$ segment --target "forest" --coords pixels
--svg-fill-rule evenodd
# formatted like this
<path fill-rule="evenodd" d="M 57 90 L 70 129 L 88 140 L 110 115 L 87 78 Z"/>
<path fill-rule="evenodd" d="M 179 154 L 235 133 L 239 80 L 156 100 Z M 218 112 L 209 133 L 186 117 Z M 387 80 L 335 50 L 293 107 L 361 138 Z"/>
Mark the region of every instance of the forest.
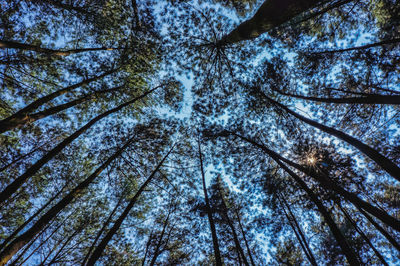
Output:
<path fill-rule="evenodd" d="M 0 265 L 251 265 L 400 265 L 400 1 L 389 0 L 0 0 Z"/>

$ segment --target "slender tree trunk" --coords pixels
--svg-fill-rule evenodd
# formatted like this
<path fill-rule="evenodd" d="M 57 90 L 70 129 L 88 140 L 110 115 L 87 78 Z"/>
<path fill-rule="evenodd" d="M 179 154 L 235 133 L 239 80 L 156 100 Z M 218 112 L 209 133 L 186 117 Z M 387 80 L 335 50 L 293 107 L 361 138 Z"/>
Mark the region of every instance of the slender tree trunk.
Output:
<path fill-rule="evenodd" d="M 218 238 L 216 232 L 215 224 L 213 219 L 210 205 L 206 187 L 204 170 L 203 163 L 201 148 L 200 139 L 198 141 L 198 151 L 200 164 L 200 168 L 202 179 L 202 183 L 205 200 L 206 208 L 207 213 L 213 242 L 214 256 L 215 256 L 216 266 L 220 266 L 224 265 L 222 263 L 219 246 L 218 242 Z"/>
<path fill-rule="evenodd" d="M 155 249 L 153 257 L 150 263 L 150 266 L 153 266 L 155 263 L 158 256 L 160 247 L 161 247 L 162 241 L 163 238 L 167 227 L 169 218 L 171 213 L 171 211 L 170 211 L 167 216 L 165 222 L 164 222 L 162 231 L 159 239 Z"/>
<path fill-rule="evenodd" d="M 345 238 L 330 215 L 328 211 L 323 204 L 319 199 L 316 194 L 312 191 L 302 179 L 285 165 L 281 160 L 281 156 L 261 145 L 255 142 L 234 133 L 230 132 L 228 134 L 232 134 L 260 148 L 266 152 L 278 165 L 292 177 L 307 194 L 312 201 L 317 207 L 320 213 L 321 213 L 329 227 L 333 235 L 337 241 L 342 251 L 345 255 L 350 265 L 359 265 L 359 262 L 354 252 L 348 244 Z"/>
<path fill-rule="evenodd" d="M 363 208 L 368 212 L 376 217 L 389 226 L 396 230 L 400 232 L 400 221 L 399 221 L 384 211 L 376 207 L 361 199 L 355 194 L 344 189 L 331 180 L 330 178 L 316 173 L 316 172 L 309 168 L 304 167 L 281 156 L 277 153 L 269 149 L 265 146 L 256 142 L 255 141 L 232 132 L 228 132 L 231 134 L 259 148 L 265 152 L 270 156 L 273 156 L 298 170 L 311 177 L 321 184 L 321 186 L 329 191 L 333 191 L 339 194 L 349 201 L 353 203 L 357 207 Z"/>
<path fill-rule="evenodd" d="M 61 253 L 64 249 L 77 234 L 79 234 L 82 229 L 83 228 L 78 228 L 72 235 L 67 238 L 67 239 L 54 256 L 53 259 L 46 265 L 50 265 L 54 264 L 57 258 Z M 45 261 L 44 259 L 41 263 L 41 265 L 45 265 Z"/>
<path fill-rule="evenodd" d="M 39 250 L 42 245 L 43 245 L 57 232 L 66 222 L 75 212 L 76 211 L 73 211 L 64 218 L 60 223 L 45 240 L 40 243 L 24 260 L 19 264 L 22 265 L 38 250 Z M 16 262 L 23 257 L 24 253 L 29 250 L 29 248 L 36 240 L 54 221 L 53 219 L 53 221 L 49 223 L 45 226 L 44 227 L 30 243 L 18 256 L 11 265 L 14 265 L 15 263 Z M 0 265 L 2 265 L 1 262 L 0 260 Z"/>
<path fill-rule="evenodd" d="M 43 228 L 43 229 L 33 240 L 32 239 L 28 245 L 26 245 L 24 249 L 12 263 L 9 264 L 13 266 L 24 256 L 24 255 L 30 248 L 41 235 L 44 232 L 51 226 L 54 221 L 53 221 Z M 24 262 L 38 249 L 40 248 L 38 246 L 29 256 L 22 261 L 19 265 L 23 265 Z M 58 231 L 58 228 L 57 229 Z"/>
<path fill-rule="evenodd" d="M 223 215 L 224 215 L 229 227 L 230 227 L 234 241 L 236 248 L 238 252 L 238 257 L 240 261 L 240 256 L 242 257 L 245 265 L 248 266 L 249 266 L 249 264 L 246 258 L 243 250 L 240 244 L 236 230 L 231 220 L 230 219 L 228 212 L 228 207 L 227 207 L 219 185 L 218 186 L 218 193 L 222 203 L 223 211 Z"/>
<path fill-rule="evenodd" d="M 59 56 L 66 56 L 79 53 L 91 51 L 106 51 L 119 50 L 124 48 L 109 48 L 105 47 L 95 48 L 83 48 L 77 49 L 61 50 L 57 50 L 45 48 L 43 48 L 39 46 L 12 41 L 0 40 L 0 49 L 10 48 L 13 49 L 28 50 L 36 52 L 43 53 L 50 55 Z"/>
<path fill-rule="evenodd" d="M 25 114 L 24 118 L 18 119 L 14 119 L 0 126 L 0 133 L 6 132 L 15 128 L 19 128 L 23 126 L 57 113 L 68 109 L 82 103 L 95 98 L 99 95 L 106 93 L 114 92 L 120 90 L 124 86 L 120 86 L 105 90 L 97 91 L 90 94 L 66 103 L 58 105 L 36 113 L 30 114 Z"/>
<path fill-rule="evenodd" d="M 34 164 L 23 174 L 17 178 L 3 190 L 0 194 L 0 203 L 2 203 L 8 199 L 19 188 L 26 182 L 26 180 L 36 174 L 39 169 L 59 153 L 64 148 L 83 133 L 97 122 L 102 119 L 110 115 L 119 111 L 125 107 L 130 105 L 139 100 L 144 98 L 161 86 L 158 86 L 140 96 L 133 99 L 120 105 L 101 114 L 95 117 L 82 127 L 76 131 L 71 135 L 65 139 L 45 155 Z"/>
<path fill-rule="evenodd" d="M 144 266 L 145 264 L 145 263 L 147 256 L 148 252 L 151 242 L 153 239 L 153 231 L 151 231 L 148 239 L 146 245 L 146 247 L 143 259 L 141 265 Z"/>
<path fill-rule="evenodd" d="M 315 266 L 318 265 L 312 251 L 309 246 L 306 238 L 300 226 L 297 221 L 296 217 L 292 211 L 289 204 L 287 202 L 283 195 L 278 196 L 278 198 L 282 203 L 284 212 L 288 220 L 290 225 L 295 233 L 301 246 L 302 246 L 304 252 L 311 264 Z M 288 212 L 287 213 L 285 208 L 287 208 Z"/>
<path fill-rule="evenodd" d="M 50 199 L 40 208 L 31 216 L 21 225 L 9 236 L 6 238 L 0 246 L 0 251 L 2 251 L 7 244 L 22 230 L 33 220 L 57 198 L 62 192 L 67 185 L 69 183 L 67 183 L 61 188 L 62 189 L 58 192 Z"/>
<path fill-rule="evenodd" d="M 0 132 L 4 132 L 10 125 L 22 123 L 26 120 L 26 115 L 33 112 L 33 111 L 54 99 L 73 90 L 77 88 L 88 84 L 116 72 L 120 68 L 116 68 L 102 74 L 82 81 L 72 85 L 65 87 L 47 95 L 40 98 L 29 104 L 12 115 L 0 121 Z"/>
<path fill-rule="evenodd" d="M 164 162 L 172 151 L 174 147 L 174 145 L 162 159 L 150 175 L 146 180 L 141 186 L 129 203 L 123 212 L 115 222 L 113 226 L 102 240 L 99 245 L 98 245 L 89 259 L 87 265 L 94 265 L 99 258 L 102 254 L 108 243 L 120 227 L 122 223 L 128 215 L 130 211 L 144 190 L 159 170 Z"/>
<path fill-rule="evenodd" d="M 298 15 L 308 10 L 323 0 L 265 0 L 253 17 L 243 22 L 228 34 L 223 37 L 218 43 L 220 45 L 230 44 L 259 37 L 262 34 L 292 19 Z"/>
<path fill-rule="evenodd" d="M 334 9 L 351 2 L 355 0 L 340 0 L 342 1 L 338 1 L 335 3 L 326 7 L 315 12 L 313 12 L 304 18 L 300 20 L 295 22 L 295 25 L 299 24 L 311 19 L 319 16 L 326 13 L 327 12 Z"/>
<path fill-rule="evenodd" d="M 38 150 L 39 150 L 44 146 L 49 143 L 51 142 L 49 141 L 48 141 L 43 144 L 33 149 L 29 152 L 19 157 L 1 168 L 0 167 L 0 172 L 4 171 L 5 170 L 9 167 L 16 163 L 17 162 L 27 157 L 28 157 L 34 153 Z"/>
<path fill-rule="evenodd" d="M 388 265 L 384 258 L 380 253 L 374 246 L 369 239 L 364 233 L 358 226 L 357 224 L 348 213 L 342 206 L 338 205 L 341 210 L 345 216 L 352 225 L 353 227 L 366 242 L 371 248 L 374 252 L 375 254 L 381 262 L 382 264 L 388 266 Z"/>
<path fill-rule="evenodd" d="M 85 257 L 82 262 L 82 266 L 84 266 L 86 263 L 92 251 L 95 247 L 97 242 L 100 238 L 103 233 L 111 221 L 114 215 L 122 202 L 123 196 L 121 196 L 118 201 L 116 205 L 110 214 L 107 219 L 103 224 L 101 228 L 98 232 L 89 249 Z"/>
<path fill-rule="evenodd" d="M 358 209 L 367 219 L 391 244 L 397 249 L 400 254 L 400 245 L 386 230 L 375 221 L 374 221 L 372 217 L 361 208 L 358 207 Z"/>
<path fill-rule="evenodd" d="M 237 209 L 235 209 L 235 212 L 238 222 L 242 235 L 243 238 L 246 246 L 247 252 L 249 256 L 250 260 L 252 266 L 255 266 L 255 263 L 253 258 L 252 253 L 249 246 L 244 230 L 244 229 L 241 222 L 240 216 Z"/>
<path fill-rule="evenodd" d="M 399 167 L 389 159 L 380 153 L 376 150 L 353 137 L 345 133 L 335 129 L 331 127 L 326 126 L 315 121 L 307 118 L 293 111 L 284 105 L 272 99 L 263 93 L 259 90 L 262 96 L 288 113 L 302 121 L 320 130 L 338 138 L 346 142 L 357 149 L 362 152 L 378 164 L 381 168 L 387 172 L 393 177 L 399 181 L 400 181 L 400 167 Z"/>
<path fill-rule="evenodd" d="M 277 91 L 281 94 L 287 96 L 310 101 L 329 103 L 342 104 L 381 104 L 386 105 L 390 104 L 395 105 L 400 105 L 400 95 L 387 95 L 371 94 L 367 96 L 363 97 L 331 98 L 324 98 L 308 96 L 299 95 L 295 94 L 287 93 L 281 91 Z"/>
<path fill-rule="evenodd" d="M 291 170 L 281 161 L 275 156 L 271 156 L 272 159 L 276 161 L 276 163 L 296 181 L 299 185 L 307 194 L 311 200 L 317 207 L 331 231 L 336 240 L 341 248 L 341 249 L 347 260 L 350 265 L 360 265 L 360 263 L 352 248 L 350 247 L 345 238 L 338 227 L 328 211 L 318 197 L 307 185 L 302 179 Z"/>
<path fill-rule="evenodd" d="M 340 53 L 357 50 L 363 50 L 375 47 L 393 44 L 399 43 L 400 42 L 400 38 L 393 38 L 395 39 L 390 39 L 370 44 L 354 47 L 342 49 L 332 50 L 316 52 L 312 53 L 313 54 L 329 54 Z"/>
<path fill-rule="evenodd" d="M 48 211 L 33 225 L 25 232 L 10 243 L 0 254 L 0 265 L 3 265 L 9 261 L 12 257 L 15 254 L 27 243 L 36 235 L 40 232 L 43 227 L 48 223 L 60 212 L 81 192 L 89 186 L 97 176 L 99 176 L 104 169 L 109 166 L 112 161 L 121 155 L 124 150 L 130 145 L 134 137 L 132 137 L 124 146 L 119 149 L 110 157 L 98 168 L 87 178 L 78 185 L 69 193 Z"/>

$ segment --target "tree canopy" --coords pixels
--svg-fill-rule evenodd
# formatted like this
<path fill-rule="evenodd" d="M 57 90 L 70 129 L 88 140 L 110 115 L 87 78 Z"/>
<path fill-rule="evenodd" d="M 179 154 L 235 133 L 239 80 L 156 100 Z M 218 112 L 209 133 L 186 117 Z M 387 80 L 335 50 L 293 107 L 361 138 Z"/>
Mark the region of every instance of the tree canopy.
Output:
<path fill-rule="evenodd" d="M 2 0 L 0 7 L 0 265 L 362 265 L 398 265 L 400 258 L 400 2 L 395 0 L 195 0 L 76 0 Z"/>

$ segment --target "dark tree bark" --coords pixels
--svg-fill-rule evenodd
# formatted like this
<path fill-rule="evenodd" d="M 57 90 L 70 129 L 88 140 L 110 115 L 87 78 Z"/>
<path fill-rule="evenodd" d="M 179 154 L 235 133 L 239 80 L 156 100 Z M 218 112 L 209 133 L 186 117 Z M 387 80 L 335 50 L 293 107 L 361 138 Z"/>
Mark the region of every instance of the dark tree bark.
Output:
<path fill-rule="evenodd" d="M 285 215 L 296 236 L 307 258 L 311 264 L 315 266 L 318 265 L 312 251 L 309 246 L 306 238 L 299 224 L 298 223 L 296 218 L 289 205 L 283 195 L 278 195 L 278 198 L 281 202 L 283 209 Z M 287 209 L 288 211 L 285 210 Z"/>
<path fill-rule="evenodd" d="M 148 255 L 149 248 L 151 244 L 151 242 L 153 239 L 153 229 L 150 233 L 149 237 L 146 243 L 146 247 L 145 252 L 141 265 L 144 266 L 147 258 L 147 253 Z"/>
<path fill-rule="evenodd" d="M 62 193 L 64 189 L 67 185 L 67 182 L 61 189 L 60 191 L 59 191 L 51 198 L 40 208 L 31 216 L 21 225 L 9 236 L 6 238 L 0 246 L 0 251 L 2 251 L 7 244 L 21 231 L 33 220 L 45 209 Z"/>
<path fill-rule="evenodd" d="M 100 79 L 106 76 L 116 72 L 119 68 L 115 68 L 100 75 L 84 80 L 80 82 L 63 88 L 40 98 L 29 104 L 12 115 L 0 121 L 0 132 L 7 131 L 7 127 L 8 128 L 14 124 L 18 124 L 23 123 L 27 119 L 26 116 L 31 113 L 38 108 L 49 102 L 57 97 L 67 93 L 77 88 L 88 84 L 92 82 Z"/>
<path fill-rule="evenodd" d="M 253 140 L 237 134 L 232 132 L 227 131 L 228 133 L 237 137 L 259 148 L 272 157 L 272 156 L 311 177 L 316 181 L 319 182 L 322 187 L 329 191 L 333 191 L 344 197 L 344 198 L 352 203 L 357 207 L 362 208 L 379 219 L 386 224 L 396 230 L 400 232 L 400 221 L 391 216 L 386 212 L 376 207 L 361 199 L 355 194 L 344 189 L 338 185 L 334 182 L 328 177 L 317 173 L 308 167 L 304 167 L 294 162 L 283 157 L 277 153 L 269 149 L 265 145 L 260 144 Z"/>
<path fill-rule="evenodd" d="M 242 235 L 243 238 L 246 246 L 247 252 L 249 256 L 250 260 L 252 266 L 254 266 L 256 265 L 253 258 L 252 253 L 249 246 L 245 233 L 244 229 L 241 222 L 240 216 L 238 210 L 235 209 L 235 212 L 238 222 Z"/>
<path fill-rule="evenodd" d="M 64 148 L 77 138 L 83 133 L 97 122 L 102 119 L 110 115 L 119 111 L 125 107 L 130 105 L 139 100 L 144 98 L 151 93 L 157 89 L 162 86 L 158 86 L 143 94 L 142 95 L 122 104 L 99 115 L 94 118 L 82 127 L 76 131 L 71 135 L 65 139 L 30 167 L 26 172 L 17 178 L 3 190 L 0 194 L 0 203 L 3 203 L 5 201 L 25 183 L 27 179 L 31 177 L 39 171 L 39 169 L 58 154 Z"/>
<path fill-rule="evenodd" d="M 171 213 L 171 210 L 170 210 L 164 222 L 162 231 L 160 235 L 159 239 L 156 246 L 152 260 L 150 262 L 150 266 L 153 266 L 155 263 L 158 256 L 160 252 L 160 246 L 161 248 L 163 238 L 165 234 L 166 229 L 168 225 L 169 218 Z"/>
<path fill-rule="evenodd" d="M 95 247 L 97 242 L 100 238 L 102 234 L 103 234 L 107 227 L 110 223 L 114 215 L 122 202 L 123 196 L 121 196 L 118 201 L 116 205 L 110 214 L 107 219 L 103 224 L 101 228 L 98 232 L 89 249 L 85 257 L 82 262 L 82 266 L 84 266 L 86 263 L 92 251 Z"/>
<path fill-rule="evenodd" d="M 270 155 L 273 160 L 275 160 L 278 165 L 294 179 L 297 183 L 307 194 L 311 200 L 317 207 L 331 231 L 334 237 L 338 243 L 349 264 L 352 265 L 361 265 L 357 257 L 352 249 L 347 242 L 345 238 L 338 227 L 328 211 L 318 197 L 307 185 L 302 179 L 291 170 L 281 161 L 275 156 Z"/>
<path fill-rule="evenodd" d="M 345 216 L 352 225 L 353 227 L 370 247 L 381 262 L 384 265 L 388 266 L 388 265 L 384 258 L 371 242 L 367 236 L 365 234 L 358 226 L 357 224 L 349 214 L 343 207 L 339 205 L 339 207 Z"/>
<path fill-rule="evenodd" d="M 231 231 L 234 241 L 238 253 L 238 257 L 239 261 L 240 261 L 240 257 L 242 257 L 245 265 L 249 266 L 249 264 L 246 258 L 243 250 L 240 244 L 236 230 L 229 216 L 228 212 L 228 208 L 225 203 L 220 187 L 218 185 L 218 193 L 222 203 L 222 207 L 223 209 L 222 211 L 226 221 L 231 230 Z M 239 262 L 240 266 L 242 264 Z"/>
<path fill-rule="evenodd" d="M 198 151 L 200 164 L 200 168 L 202 179 L 203 193 L 204 193 L 206 208 L 207 213 L 213 242 L 214 256 L 215 256 L 216 266 L 220 266 L 224 265 L 222 263 L 219 246 L 218 239 L 216 232 L 214 220 L 212 216 L 212 214 L 208 196 L 205 180 L 205 176 L 204 171 L 202 154 L 201 149 L 200 138 L 198 141 Z"/>
<path fill-rule="evenodd" d="M 399 252 L 400 254 L 400 245 L 386 230 L 375 221 L 374 221 L 372 217 L 362 209 L 360 208 L 357 209 L 362 213 L 364 217 L 366 217 L 369 222 L 388 240 L 388 242 L 392 244 Z"/>
<path fill-rule="evenodd" d="M 61 50 L 57 50 L 45 48 L 43 48 L 39 46 L 12 41 L 0 40 L 0 49 L 7 49 L 5 48 L 13 49 L 28 50 L 36 52 L 43 53 L 50 55 L 59 56 L 66 56 L 79 53 L 91 51 L 105 51 L 120 50 L 124 48 L 109 48 L 105 47 L 95 48 L 83 48 L 77 49 Z"/>
<path fill-rule="evenodd" d="M 30 114 L 25 114 L 25 116 L 19 119 L 16 118 L 4 123 L 0 126 L 0 133 L 6 132 L 15 128 L 19 128 L 27 124 L 29 124 L 41 119 L 45 118 L 49 116 L 68 109 L 77 105 L 95 98 L 104 93 L 108 93 L 117 91 L 123 88 L 125 86 L 120 86 L 105 90 L 97 91 L 84 96 L 69 102 L 52 107 L 36 113 Z M 4 120 L 0 122 L 1 124 Z"/>
<path fill-rule="evenodd" d="M 396 44 L 400 42 L 400 38 L 393 38 L 395 39 L 390 39 L 370 44 L 354 47 L 347 48 L 343 49 L 331 50 L 326 51 L 314 52 L 311 54 L 331 54 L 340 53 L 357 50 L 357 51 L 361 50 L 365 50 L 371 48 L 381 46 L 393 44 Z"/>
<path fill-rule="evenodd" d="M 243 22 L 228 34 L 223 37 L 218 42 L 219 45 L 223 45 L 235 43 L 240 41 L 253 39 L 258 37 L 262 34 L 292 19 L 298 15 L 308 10 L 322 1 L 323 0 L 266 0 L 257 11 L 253 17 Z"/>
<path fill-rule="evenodd" d="M 389 104 L 396 105 L 400 105 L 400 95 L 391 95 L 369 94 L 368 96 L 360 97 L 356 97 L 334 98 L 326 98 L 307 96 L 300 95 L 282 92 L 277 90 L 280 94 L 291 97 L 311 101 L 328 103 L 343 104 L 380 104 L 385 105 Z"/>
<path fill-rule="evenodd" d="M 335 129 L 331 127 L 326 126 L 315 121 L 307 118 L 293 111 L 284 105 L 272 99 L 259 90 L 262 96 L 275 105 L 284 110 L 288 113 L 309 125 L 338 138 L 346 142 L 352 146 L 356 148 L 378 164 L 381 168 L 387 172 L 393 177 L 399 181 L 400 181 L 400 168 L 396 164 L 373 148 L 365 144 L 359 140 L 345 133 Z"/>
<path fill-rule="evenodd" d="M 122 223 L 128 215 L 130 211 L 144 190 L 159 170 L 164 162 L 172 151 L 174 147 L 174 145 L 161 160 L 153 171 L 146 180 L 141 186 L 122 213 L 119 217 L 114 223 L 112 227 L 96 248 L 91 256 L 88 261 L 87 265 L 94 265 L 99 258 L 102 254 L 108 243 L 120 227 Z"/>
<path fill-rule="evenodd" d="M 135 137 L 132 137 L 128 142 L 119 149 L 110 157 L 87 178 L 78 185 L 69 193 L 48 211 L 33 225 L 29 229 L 19 236 L 8 245 L 0 254 L 0 265 L 4 265 L 8 261 L 26 244 L 36 235 L 53 219 L 69 204 L 74 200 L 77 195 L 89 186 L 97 176 L 99 176 L 102 172 L 105 169 L 109 166 L 111 162 L 121 155 L 124 150 L 131 144 Z"/>

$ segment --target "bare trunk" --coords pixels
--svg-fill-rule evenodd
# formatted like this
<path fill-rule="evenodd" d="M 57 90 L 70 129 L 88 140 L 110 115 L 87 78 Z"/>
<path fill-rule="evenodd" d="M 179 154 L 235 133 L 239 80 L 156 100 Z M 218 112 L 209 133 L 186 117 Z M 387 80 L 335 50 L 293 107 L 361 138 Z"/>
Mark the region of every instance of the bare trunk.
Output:
<path fill-rule="evenodd" d="M 108 226 L 117 210 L 122 202 L 123 196 L 121 196 L 116 205 L 110 214 L 107 219 L 103 224 L 101 228 L 98 232 L 89 249 L 85 257 L 82 262 L 82 265 L 85 265 L 92 251 L 95 247 L 97 242 L 98 241 L 105 230 L 107 226 Z"/>
<path fill-rule="evenodd" d="M 98 245 L 89 259 L 87 265 L 94 265 L 99 258 L 102 254 L 108 243 L 120 227 L 122 223 L 128 215 L 130 211 L 135 204 L 137 200 L 158 171 L 164 162 L 172 151 L 174 147 L 172 147 L 163 158 L 143 184 L 141 186 L 129 203 L 123 212 L 115 222 L 113 226 L 102 240 L 99 245 Z"/>
<path fill-rule="evenodd" d="M 117 68 L 106 72 L 100 75 L 84 80 L 80 82 L 63 88 L 47 95 L 40 98 L 29 104 L 12 115 L 11 116 L 0 121 L 0 132 L 4 132 L 8 128 L 10 124 L 18 123 L 25 120 L 27 115 L 52 100 L 77 88 L 88 84 L 92 82 L 100 79 L 115 72 L 119 69 Z"/>
<path fill-rule="evenodd" d="M 50 55 L 59 56 L 66 56 L 79 53 L 93 51 L 106 51 L 119 50 L 124 48 L 109 48 L 105 47 L 95 48 L 83 48 L 77 49 L 61 50 L 57 50 L 45 48 L 43 48 L 39 46 L 12 41 L 0 40 L 0 49 L 11 48 L 11 49 L 15 49 L 28 50 L 36 52 L 43 53 Z"/>
<path fill-rule="evenodd" d="M 54 218 L 74 199 L 79 193 L 88 187 L 90 183 L 92 183 L 95 178 L 100 175 L 103 170 L 115 159 L 120 156 L 125 149 L 130 145 L 134 138 L 131 138 L 126 144 L 110 157 L 98 168 L 87 178 L 78 185 L 69 193 L 48 211 L 33 225 L 25 232 L 9 244 L 0 254 L 0 265 L 3 265 L 9 261 L 12 257 L 15 254 L 27 243 L 36 235 Z"/>
<path fill-rule="evenodd" d="M 216 266 L 220 266 L 224 265 L 222 263 L 219 246 L 218 242 L 218 238 L 216 233 L 215 224 L 213 219 L 208 197 L 206 185 L 205 181 L 205 177 L 203 163 L 201 148 L 200 139 L 198 141 L 198 151 L 199 155 L 200 167 L 202 179 L 202 183 L 205 200 L 206 205 L 206 209 L 208 217 L 213 243 L 214 254 L 216 263 Z"/>
<path fill-rule="evenodd" d="M 168 224 L 168 221 L 171 213 L 171 209 L 167 216 L 163 226 L 162 232 L 161 233 L 157 244 L 154 253 L 153 257 L 150 263 L 150 266 L 152 266 L 154 265 L 159 254 L 159 250 L 161 246 L 163 238 L 165 234 L 166 229 Z"/>
<path fill-rule="evenodd" d="M 320 130 L 338 138 L 346 142 L 357 149 L 362 152 L 378 164 L 381 168 L 387 172 L 393 177 L 399 181 L 400 181 L 400 168 L 388 158 L 384 156 L 376 150 L 353 137 L 345 133 L 335 129 L 331 127 L 326 126 L 315 121 L 307 118 L 293 111 L 284 105 L 272 99 L 263 93 L 259 90 L 262 96 L 272 103 L 278 106 L 285 111 L 293 116 L 306 123 Z"/>
<path fill-rule="evenodd" d="M 269 149 L 265 146 L 258 143 L 248 138 L 239 135 L 232 132 L 230 134 L 234 135 L 246 141 L 259 148 L 271 156 L 275 157 L 298 170 L 311 177 L 316 181 L 319 182 L 322 187 L 329 191 L 333 191 L 339 194 L 349 201 L 353 203 L 357 207 L 363 208 L 368 212 L 373 215 L 380 220 L 394 229 L 400 232 L 400 221 L 399 221 L 384 211 L 376 207 L 361 199 L 355 194 L 344 189 L 331 180 L 329 177 L 318 174 L 316 172 L 309 168 L 304 167 L 281 156 L 277 153 Z"/>
<path fill-rule="evenodd" d="M 259 37 L 262 34 L 292 19 L 298 15 L 308 10 L 323 0 L 266 0 L 257 11 L 253 17 L 243 22 L 228 34 L 223 37 L 218 43 L 221 45 L 230 44 Z"/>
<path fill-rule="evenodd" d="M 378 42 L 370 44 L 354 47 L 342 49 L 335 50 L 331 50 L 318 52 L 311 53 L 314 54 L 328 54 L 341 53 L 351 51 L 359 50 L 363 50 L 375 47 L 393 44 L 399 43 L 400 42 L 400 38 L 395 38 L 393 39 L 385 40 Z"/>
<path fill-rule="evenodd" d="M 252 266 L 255 266 L 255 264 L 254 260 L 252 256 L 252 252 L 251 251 L 245 234 L 244 229 L 241 222 L 240 216 L 237 210 L 235 210 L 235 213 L 237 217 L 239 225 L 242 235 L 243 238 L 246 246 L 247 252 L 249 256 Z"/>
<path fill-rule="evenodd" d="M 375 221 L 374 221 L 372 217 L 370 217 L 368 213 L 366 213 L 363 209 L 359 208 L 358 209 L 367 219 L 391 244 L 400 252 L 400 245 L 386 230 Z"/>
<path fill-rule="evenodd" d="M 45 209 L 59 196 L 67 185 L 67 182 L 59 192 L 58 192 L 50 199 L 40 208 L 31 216 L 21 225 L 8 237 L 6 238 L 0 246 L 0 251 L 2 251 L 7 244 L 22 230 L 34 219 Z"/>
<path fill-rule="evenodd" d="M 311 264 L 315 266 L 318 265 L 312 251 L 309 246 L 306 238 L 299 224 L 298 223 L 296 218 L 285 198 L 281 195 L 280 198 L 278 195 L 278 197 L 282 203 L 284 212 L 287 218 L 290 225 L 295 233 L 298 240 L 303 249 L 304 252 Z M 288 214 L 285 209 L 286 207 L 288 210 Z"/>
<path fill-rule="evenodd" d="M 270 157 L 275 160 L 281 168 L 289 174 L 299 185 L 307 194 L 311 200 L 317 207 L 331 231 L 334 237 L 338 243 L 349 264 L 352 265 L 360 265 L 360 263 L 351 247 L 350 247 L 345 238 L 338 227 L 328 211 L 318 197 L 307 185 L 301 178 L 292 171 L 281 161 L 275 155 Z"/>
<path fill-rule="evenodd" d="M 29 124 L 41 119 L 45 118 L 49 116 L 68 109 L 82 103 L 95 98 L 99 95 L 106 93 L 113 92 L 117 91 L 123 87 L 122 85 L 117 87 L 105 90 L 97 91 L 90 94 L 69 102 L 56 106 L 50 108 L 36 113 L 30 114 L 25 114 L 24 117 L 19 118 L 15 118 L 7 122 L 3 122 L 4 120 L 0 123 L 3 123 L 0 127 L 0 133 L 6 132 L 15 128 L 19 128 L 27 124 Z"/>
<path fill-rule="evenodd" d="M 91 120 L 86 124 L 71 135 L 65 139 L 45 155 L 34 164 L 23 174 L 17 178 L 3 190 L 0 194 L 0 203 L 3 203 L 5 201 L 14 193 L 25 183 L 27 179 L 31 177 L 39 171 L 39 169 L 58 154 L 64 148 L 77 138 L 83 133 L 97 122 L 102 119 L 110 115 L 119 111 L 125 107 L 130 105 L 139 100 L 144 98 L 155 90 L 161 86 L 158 86 L 140 96 L 120 105 L 97 116 Z"/>
<path fill-rule="evenodd" d="M 246 258 L 243 250 L 240 244 L 236 230 L 231 220 L 230 219 L 228 212 L 228 207 L 227 207 L 221 191 L 219 186 L 218 185 L 219 195 L 219 196 L 222 202 L 223 212 L 224 215 L 229 227 L 230 227 L 234 241 L 238 253 L 238 257 L 239 261 L 240 261 L 240 256 L 242 257 L 245 265 L 248 266 L 249 266 L 249 264 Z M 241 264 L 240 262 L 238 263 Z"/>
<path fill-rule="evenodd" d="M 375 254 L 381 262 L 382 264 L 388 266 L 388 265 L 384 258 L 380 253 L 374 246 L 369 239 L 364 233 L 358 226 L 357 224 L 351 217 L 348 213 L 343 207 L 339 205 L 339 207 L 345 216 L 352 225 L 353 227 L 360 235 L 366 242 L 371 248 L 374 252 Z"/>
<path fill-rule="evenodd" d="M 395 105 L 400 105 L 400 95 L 387 95 L 371 94 L 367 96 L 363 97 L 358 97 L 336 98 L 324 98 L 308 96 L 286 93 L 279 91 L 277 91 L 281 94 L 287 96 L 311 101 L 328 103 L 343 104 L 379 104 L 386 105 L 390 104 Z"/>

